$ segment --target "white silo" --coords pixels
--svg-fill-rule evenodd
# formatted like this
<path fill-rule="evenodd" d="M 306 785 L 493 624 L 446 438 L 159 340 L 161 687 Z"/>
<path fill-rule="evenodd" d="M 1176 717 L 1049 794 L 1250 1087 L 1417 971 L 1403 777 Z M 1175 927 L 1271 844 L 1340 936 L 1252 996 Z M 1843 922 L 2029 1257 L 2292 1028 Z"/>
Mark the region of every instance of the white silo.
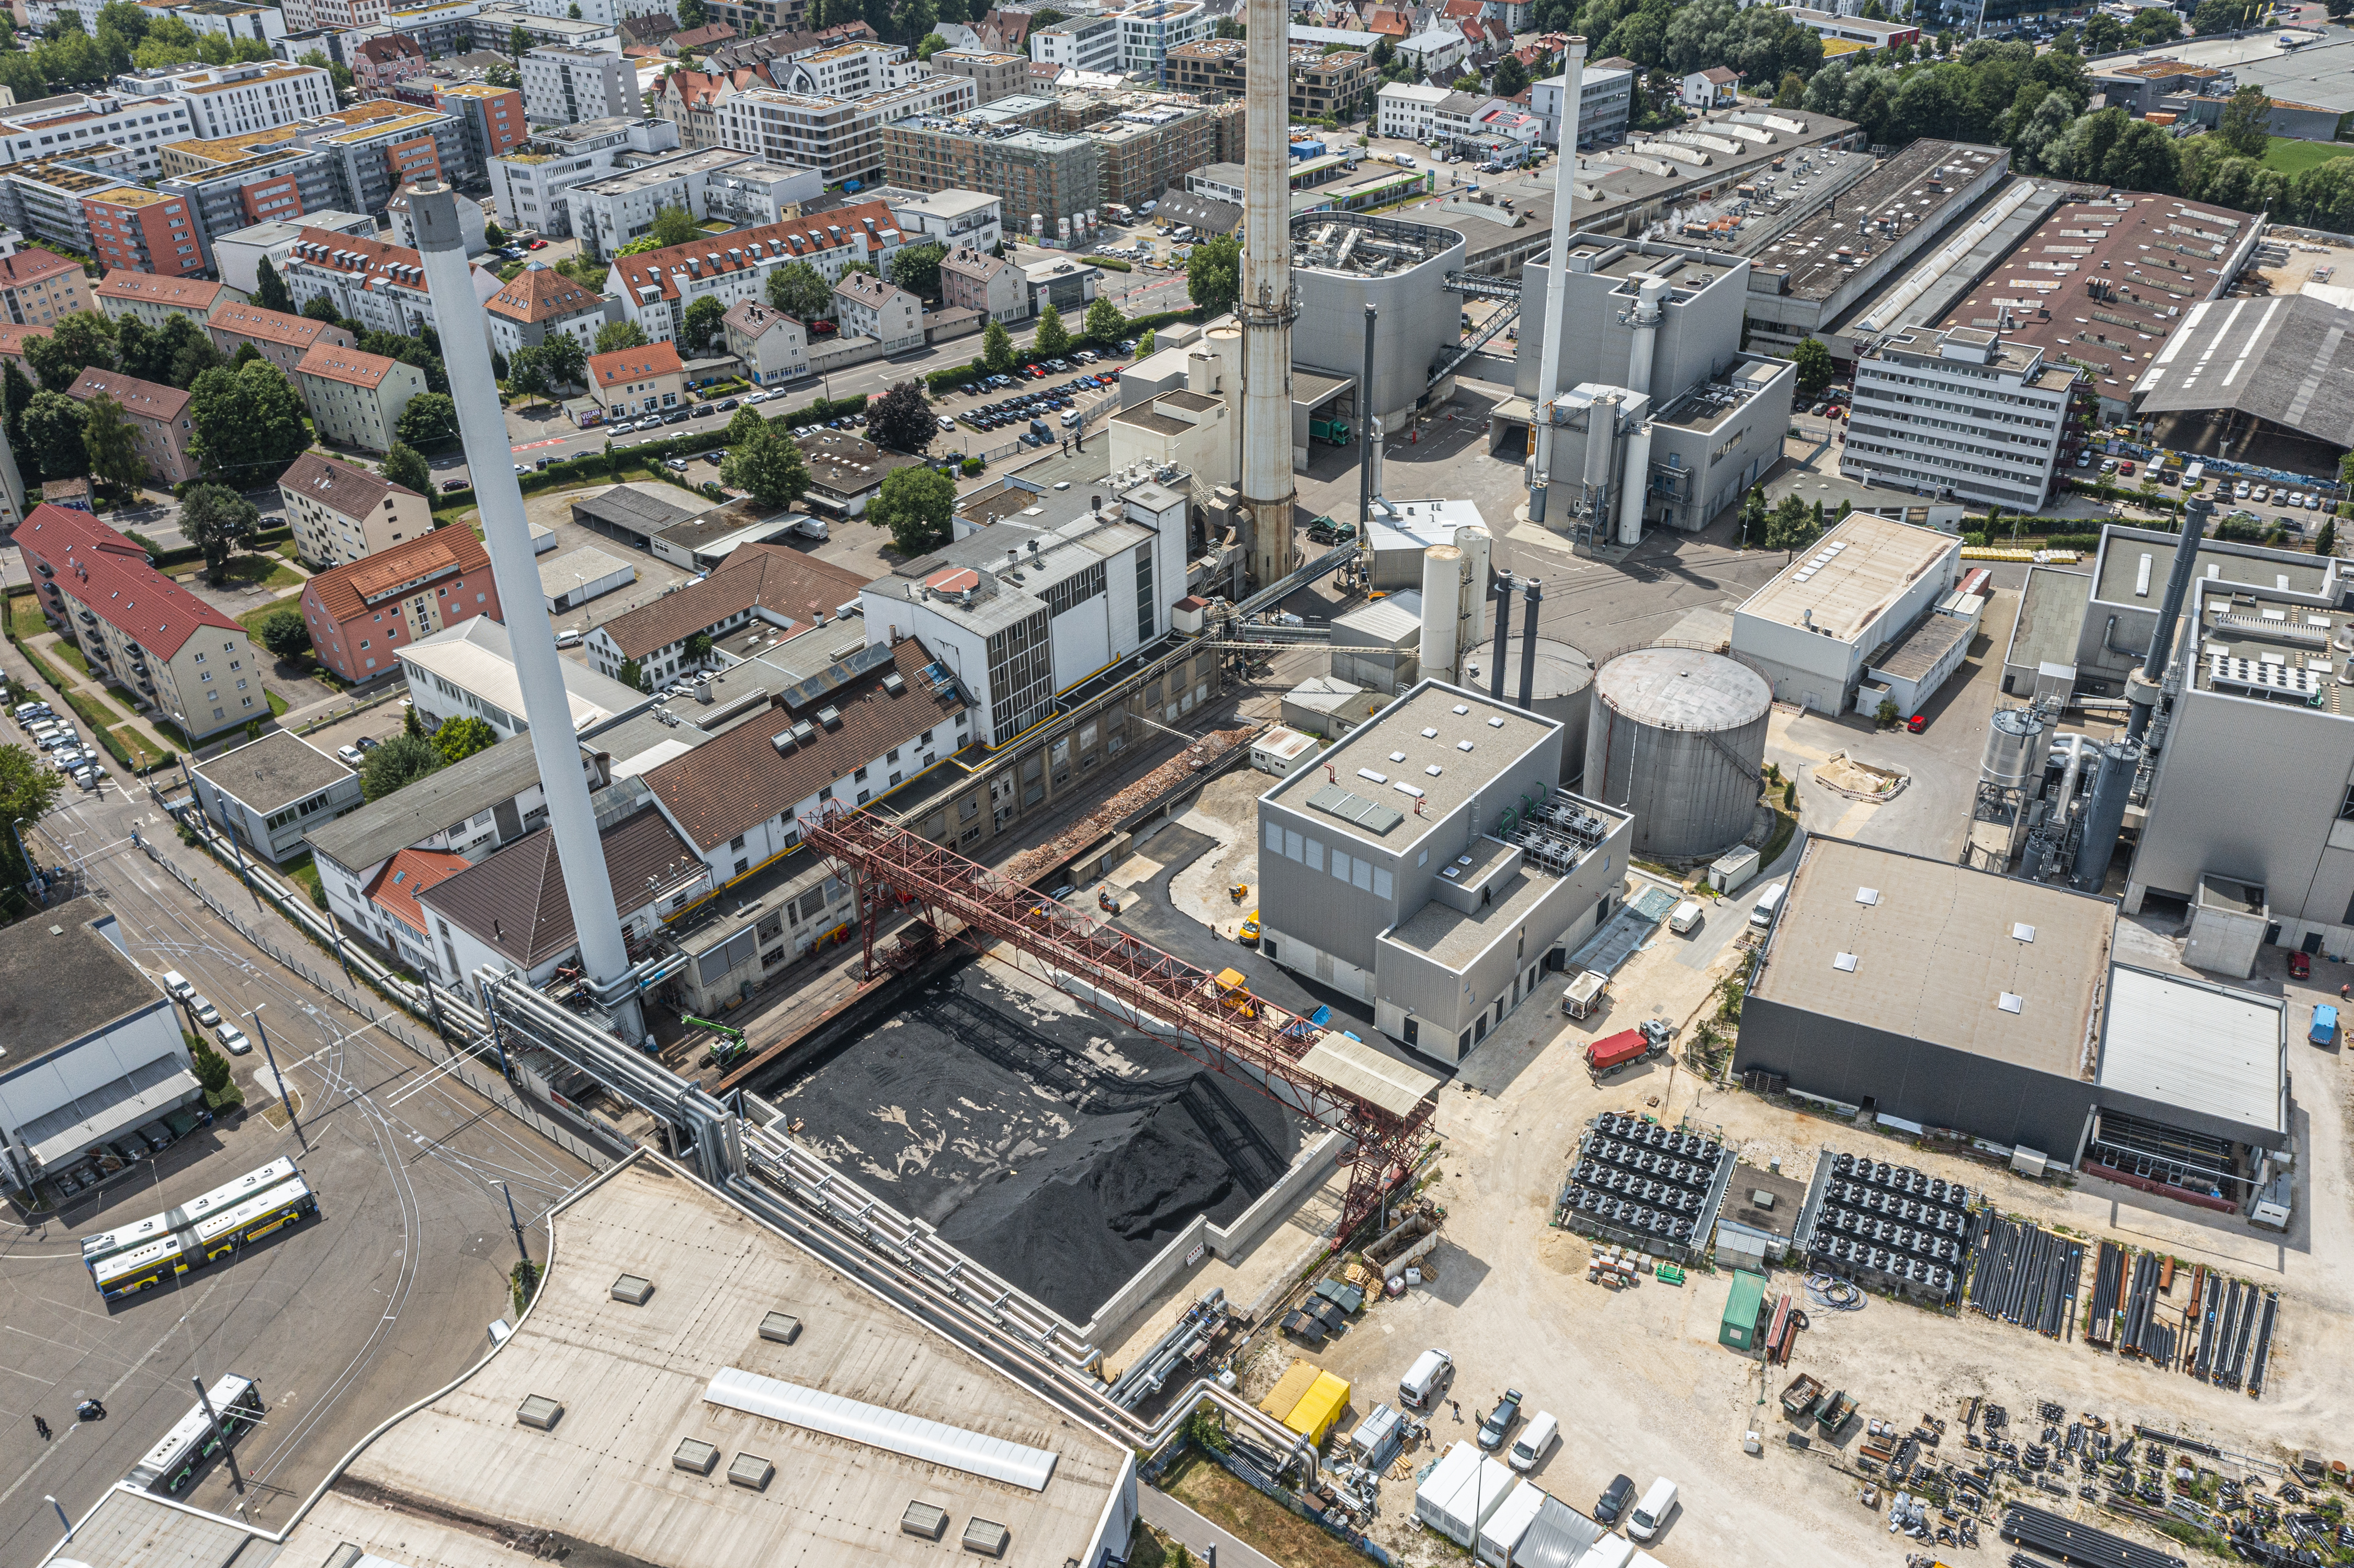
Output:
<path fill-rule="evenodd" d="M 1460 645 L 1458 634 L 1465 558 L 1463 551 L 1455 546 L 1435 546 L 1425 551 L 1422 590 L 1422 632 L 1419 662 L 1423 678 L 1452 683 Z"/>
<path fill-rule="evenodd" d="M 1488 591 L 1490 579 L 1492 537 L 1483 526 L 1473 524 L 1457 529 L 1453 540 L 1468 564 L 1465 602 L 1458 616 L 1458 650 L 1467 652 L 1484 643 L 1489 631 Z"/>

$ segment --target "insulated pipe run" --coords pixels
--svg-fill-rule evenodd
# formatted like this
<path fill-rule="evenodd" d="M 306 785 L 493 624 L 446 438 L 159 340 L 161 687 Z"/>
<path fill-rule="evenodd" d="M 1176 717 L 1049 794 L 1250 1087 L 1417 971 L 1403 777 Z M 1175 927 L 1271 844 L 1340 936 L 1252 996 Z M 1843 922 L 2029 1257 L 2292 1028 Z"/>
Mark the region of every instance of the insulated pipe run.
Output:
<path fill-rule="evenodd" d="M 474 480 L 485 546 L 503 602 L 518 607 L 540 602 L 543 595 L 492 366 L 485 317 L 465 257 L 453 189 L 436 178 L 411 186 L 410 212 L 429 299 L 433 304 L 461 434 Z M 631 1045 L 646 1033 L 585 776 L 579 764 L 574 726 L 551 620 L 542 614 L 510 615 L 507 632 L 560 865 L 565 868 L 567 895 L 591 991 Z"/>
<path fill-rule="evenodd" d="M 1524 711 L 1532 712 L 1539 615 L 1542 599 L 1542 583 L 1532 578 L 1526 582 L 1523 591 L 1525 617 L 1522 633 L 1522 652 L 1518 705 Z"/>
<path fill-rule="evenodd" d="M 1490 695 L 1500 703 L 1504 695 L 1507 641 L 1510 636 L 1511 592 L 1515 580 L 1508 574 L 1498 576 L 1494 590 L 1497 606 L 1497 615 L 1491 664 Z"/>
<path fill-rule="evenodd" d="M 1632 546 L 1640 543 L 1648 485 L 1648 470 L 1654 427 L 1646 419 L 1630 434 L 1619 494 L 1617 541 L 1620 546 Z"/>
<path fill-rule="evenodd" d="M 1566 308 L 1567 255 L 1576 228 L 1572 218 L 1583 67 L 1587 47 L 1585 37 L 1573 37 L 1566 42 L 1561 125 L 1557 143 L 1553 217 L 1537 396 L 1532 419 L 1532 478 L 1528 515 L 1532 523 L 1543 524 L 1553 452 L 1553 406 L 1561 393 L 1563 338 Z"/>
<path fill-rule="evenodd" d="M 2080 735 L 2070 735 L 2059 737 L 2070 755 L 2064 769 L 2053 811 L 2055 821 L 2063 823 L 2074 797 L 2085 752 L 2085 737 Z"/>

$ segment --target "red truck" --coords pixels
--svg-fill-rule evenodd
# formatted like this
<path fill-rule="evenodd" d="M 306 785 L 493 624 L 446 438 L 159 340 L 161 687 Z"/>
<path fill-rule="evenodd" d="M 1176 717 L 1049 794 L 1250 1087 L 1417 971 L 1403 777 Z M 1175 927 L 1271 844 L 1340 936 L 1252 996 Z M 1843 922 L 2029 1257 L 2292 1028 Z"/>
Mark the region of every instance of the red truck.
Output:
<path fill-rule="evenodd" d="M 1665 1049 L 1673 1033 L 1665 1023 L 1652 1019 L 1638 1026 L 1592 1042 L 1585 1050 L 1589 1073 L 1596 1077 Z"/>

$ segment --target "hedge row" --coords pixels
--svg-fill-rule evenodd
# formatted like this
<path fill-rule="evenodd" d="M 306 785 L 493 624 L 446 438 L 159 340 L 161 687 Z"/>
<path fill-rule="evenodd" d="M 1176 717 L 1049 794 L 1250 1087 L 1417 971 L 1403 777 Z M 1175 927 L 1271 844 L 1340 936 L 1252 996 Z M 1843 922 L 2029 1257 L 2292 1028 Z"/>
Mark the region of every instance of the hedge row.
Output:
<path fill-rule="evenodd" d="M 148 541 L 135 535 L 129 535 L 133 541 L 148 549 L 154 566 L 160 570 L 205 559 L 203 547 L 194 546 L 159 551 Z M 243 547 L 249 553 L 261 553 L 292 539 L 291 527 L 257 532 L 249 537 Z"/>
<path fill-rule="evenodd" d="M 1126 260 L 1099 255 L 1090 255 L 1080 258 L 1083 261 L 1104 268 L 1126 273 L 1133 271 L 1132 265 Z"/>

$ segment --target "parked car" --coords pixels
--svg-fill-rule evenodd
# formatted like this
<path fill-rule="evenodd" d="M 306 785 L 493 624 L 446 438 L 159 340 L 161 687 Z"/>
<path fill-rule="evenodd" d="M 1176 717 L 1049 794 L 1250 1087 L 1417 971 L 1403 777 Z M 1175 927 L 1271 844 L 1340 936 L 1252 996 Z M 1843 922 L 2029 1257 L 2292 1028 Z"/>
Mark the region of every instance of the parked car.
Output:
<path fill-rule="evenodd" d="M 440 489 L 445 493 L 463 491 L 470 488 L 470 481 L 463 479 L 451 479 L 441 482 Z"/>
<path fill-rule="evenodd" d="M 560 649 L 578 647 L 584 641 L 584 634 L 576 629 L 560 633 L 556 640 L 556 645 Z"/>
<path fill-rule="evenodd" d="M 956 428 L 955 420 L 945 416 L 936 416 L 936 426 L 944 432 L 953 432 Z"/>
<path fill-rule="evenodd" d="M 357 747 L 350 745 L 337 747 L 336 755 L 341 760 L 355 768 L 362 767 L 366 760 L 366 756 Z"/>
<path fill-rule="evenodd" d="M 249 1054 L 251 1048 L 250 1042 L 239 1028 L 230 1023 L 223 1022 L 214 1027 L 214 1034 L 223 1048 L 234 1056 Z"/>
<path fill-rule="evenodd" d="M 201 1025 L 209 1028 L 221 1023 L 221 1016 L 216 1006 L 201 994 L 191 993 L 186 1000 L 186 1004 L 191 1013 Z"/>
<path fill-rule="evenodd" d="M 1519 1419 L 1522 1396 L 1519 1391 L 1508 1389 L 1480 1425 L 1478 1434 L 1478 1446 L 1484 1450 L 1493 1450 L 1500 1447 Z"/>
<path fill-rule="evenodd" d="M 1617 1522 L 1633 1496 L 1634 1484 L 1629 1477 L 1621 1474 L 1615 1477 L 1598 1499 L 1593 1512 L 1594 1520 L 1606 1528 Z"/>
<path fill-rule="evenodd" d="M 375 736 L 360 736 L 355 743 L 363 753 L 373 750 L 381 744 Z"/>

